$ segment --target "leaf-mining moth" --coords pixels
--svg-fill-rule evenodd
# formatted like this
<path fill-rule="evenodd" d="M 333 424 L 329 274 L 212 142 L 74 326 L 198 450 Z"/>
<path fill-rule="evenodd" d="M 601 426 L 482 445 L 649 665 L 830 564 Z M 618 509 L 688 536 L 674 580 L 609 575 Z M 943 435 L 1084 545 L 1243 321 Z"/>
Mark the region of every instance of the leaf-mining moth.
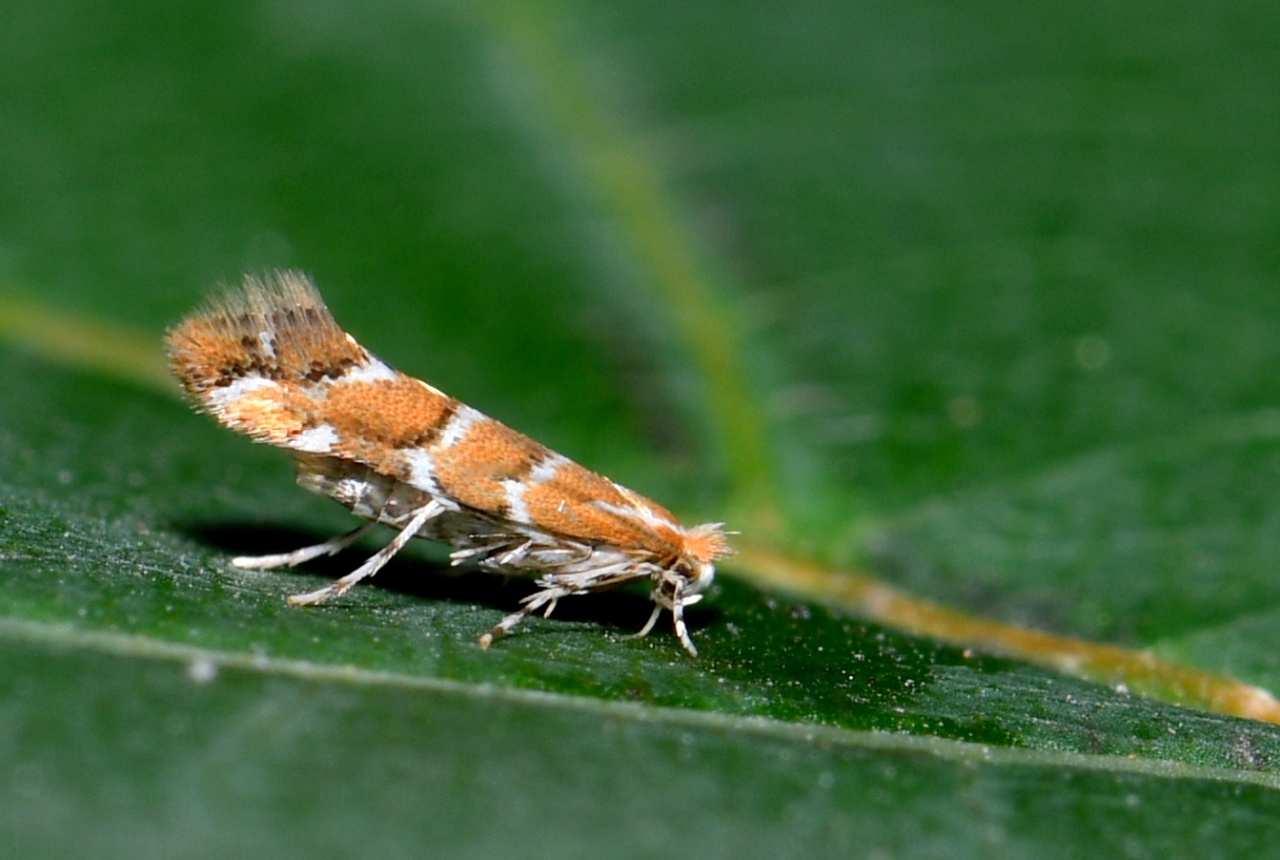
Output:
<path fill-rule="evenodd" d="M 540 588 L 478 640 L 485 648 L 536 610 L 549 616 L 561 598 L 613 587 L 634 580 L 647 580 L 655 608 L 638 636 L 650 632 L 664 608 L 672 612 L 674 632 L 690 655 L 697 653 L 683 619 L 683 608 L 698 601 L 714 576 L 715 562 L 729 552 L 720 523 L 685 528 L 664 508 L 555 452 L 419 380 L 396 371 L 365 350 L 338 326 L 313 284 L 301 273 L 283 271 L 261 278 L 247 276 L 240 287 L 227 289 L 166 333 L 170 367 L 196 406 L 227 428 L 289 451 L 296 462 L 298 484 L 337 501 L 370 522 L 343 536 L 289 553 L 232 559 L 236 567 L 263 569 L 291 566 L 344 549 L 380 522 L 397 530 L 396 537 L 357 569 L 320 590 L 288 597 L 289 605 L 314 604 L 339 595 L 385 565 L 411 538 L 420 537 L 452 545 L 452 563 L 474 562 L 485 569 L 508 574 L 532 574 Z"/>

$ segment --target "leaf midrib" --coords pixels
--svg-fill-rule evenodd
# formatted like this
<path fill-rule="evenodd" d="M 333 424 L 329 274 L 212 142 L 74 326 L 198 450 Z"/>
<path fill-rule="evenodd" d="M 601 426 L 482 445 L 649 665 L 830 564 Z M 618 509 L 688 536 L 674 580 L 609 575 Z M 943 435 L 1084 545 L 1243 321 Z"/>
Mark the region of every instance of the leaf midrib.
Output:
<path fill-rule="evenodd" d="M 935 737 L 788 722 L 766 717 L 737 715 L 606 700 L 488 684 L 480 684 L 376 670 L 204 648 L 133 635 L 80 629 L 68 624 L 50 624 L 3 617 L 0 621 L 0 638 L 31 646 L 82 651 L 111 656 L 177 664 L 207 663 L 213 667 L 308 682 L 386 688 L 509 703 L 529 707 L 594 714 L 616 720 L 651 723 L 810 744 L 831 745 L 891 754 L 926 755 L 950 761 L 999 766 L 1017 766 L 1150 776 L 1165 779 L 1213 781 L 1280 789 L 1280 774 L 1195 765 L 1165 759 L 1002 747 Z"/>

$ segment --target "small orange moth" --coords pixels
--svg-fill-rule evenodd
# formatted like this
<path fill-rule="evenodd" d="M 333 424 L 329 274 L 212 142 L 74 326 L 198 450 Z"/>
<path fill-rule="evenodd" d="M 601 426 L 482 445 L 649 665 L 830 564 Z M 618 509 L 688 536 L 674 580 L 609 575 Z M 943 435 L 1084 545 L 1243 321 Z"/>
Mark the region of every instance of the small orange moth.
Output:
<path fill-rule="evenodd" d="M 339 327 L 307 276 L 284 270 L 262 278 L 247 276 L 240 287 L 227 289 L 169 331 L 165 339 L 172 370 L 197 407 L 231 430 L 290 451 L 296 463 L 298 485 L 337 501 L 368 522 L 348 534 L 292 552 L 231 560 L 236 567 L 262 569 L 291 566 L 344 549 L 380 522 L 398 531 L 393 539 L 357 569 L 320 590 L 288 597 L 289 605 L 311 605 L 339 595 L 386 564 L 411 538 L 420 537 L 452 545 L 452 563 L 472 562 L 498 573 L 535 575 L 539 589 L 478 640 L 485 648 L 534 611 L 549 616 L 561 598 L 613 587 L 634 580 L 648 580 L 654 611 L 638 635 L 650 632 L 664 608 L 672 612 L 674 632 L 690 655 L 697 653 L 683 619 L 683 608 L 697 602 L 713 579 L 716 561 L 728 552 L 721 523 L 685 528 L 663 507 L 557 453 L 417 379 L 398 372 L 368 352 Z"/>

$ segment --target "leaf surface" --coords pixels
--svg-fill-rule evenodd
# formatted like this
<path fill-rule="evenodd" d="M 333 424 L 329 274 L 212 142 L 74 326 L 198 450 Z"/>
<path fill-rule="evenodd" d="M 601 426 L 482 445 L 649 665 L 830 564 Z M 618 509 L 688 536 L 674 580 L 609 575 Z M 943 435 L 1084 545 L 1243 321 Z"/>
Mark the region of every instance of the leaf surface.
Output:
<path fill-rule="evenodd" d="M 370 584 L 318 609 L 288 609 L 282 599 L 353 569 L 386 535 L 299 571 L 251 573 L 229 567 L 232 554 L 289 550 L 350 528 L 347 513 L 294 487 L 286 456 L 233 437 L 187 409 L 161 380 L 159 336 L 216 281 L 290 265 L 313 274 L 341 323 L 381 357 L 697 521 L 725 519 L 743 544 L 856 584 L 862 575 L 964 617 L 1096 644 L 1182 671 L 1279 689 L 1280 386 L 1277 374 L 1280 148 L 1273 7 L 1241 2 L 1169 13 L 1151 3 L 973 7 L 694 3 L 294 4 L 246 1 L 209 5 L 22 4 L 0 36 L 0 739 L 0 834 L 17 856 L 494 856 L 870 856 L 895 857 L 1259 856 L 1273 841 L 1280 728 L 1136 695 L 1124 670 L 1104 685 L 913 628 L 871 601 L 852 614 L 836 592 L 764 589 L 746 550 L 690 618 L 701 657 L 690 661 L 666 630 L 631 639 L 650 611 L 642 590 L 577 598 L 483 652 L 475 639 L 530 591 L 530 583 L 446 569 L 439 547 L 411 546 Z M 1150 690 L 1174 702 L 1206 703 L 1171 683 Z"/>

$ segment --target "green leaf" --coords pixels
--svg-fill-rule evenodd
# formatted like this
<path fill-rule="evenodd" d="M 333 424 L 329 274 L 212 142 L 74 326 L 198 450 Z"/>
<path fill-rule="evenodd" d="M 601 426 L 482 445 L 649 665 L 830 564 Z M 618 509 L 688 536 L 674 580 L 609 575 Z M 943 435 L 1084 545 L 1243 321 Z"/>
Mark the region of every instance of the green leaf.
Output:
<path fill-rule="evenodd" d="M 21 3 L 0 32 L 0 654 L 0 841 L 13 856 L 526 856 L 1239 857 L 1269 850 L 1280 803 L 1280 728 L 1223 713 L 1274 713 L 1276 703 L 1251 685 L 1280 689 L 1280 423 L 1278 119 L 1273 7 L 1241 3 L 1172 11 L 1151 3 L 1019 6 L 685 3 L 298 4 L 249 1 L 217 4 Z M 162 380 L 158 339 L 214 282 L 281 265 L 311 272 L 343 325 L 383 358 L 697 521 L 725 519 L 743 550 L 691 617 L 697 660 L 665 630 L 632 639 L 650 611 L 643 590 L 578 597 L 484 651 L 475 639 L 530 591 L 530 583 L 447 569 L 439 547 L 411 546 L 371 583 L 322 608 L 288 609 L 282 599 L 353 569 L 386 535 L 299 571 L 252 573 L 229 567 L 232 554 L 287 550 L 351 528 L 347 513 L 294 487 L 287 456 L 229 435 L 185 407 Z"/>

